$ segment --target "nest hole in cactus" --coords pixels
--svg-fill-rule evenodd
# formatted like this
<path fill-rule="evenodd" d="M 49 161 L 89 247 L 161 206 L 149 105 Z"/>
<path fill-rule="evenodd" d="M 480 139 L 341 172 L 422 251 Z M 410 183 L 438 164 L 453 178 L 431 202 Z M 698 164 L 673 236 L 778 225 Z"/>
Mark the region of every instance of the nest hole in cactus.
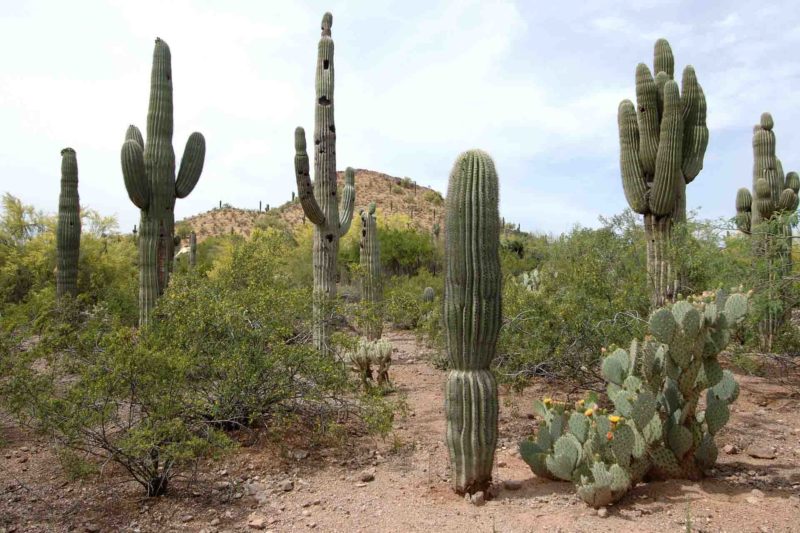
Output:
<path fill-rule="evenodd" d="M 329 130 L 333 133 L 335 133 L 335 125 L 331 124 L 329 127 Z"/>
<path fill-rule="evenodd" d="M 320 97 L 318 101 L 320 105 L 325 106 L 329 106 L 331 102 L 327 97 L 327 96 L 324 95 Z"/>
<path fill-rule="evenodd" d="M 327 234 L 325 237 L 325 238 L 329 243 L 332 242 L 333 238 L 333 235 L 331 234 Z"/>
<path fill-rule="evenodd" d="M 323 69 L 327 70 L 329 67 L 329 60 L 325 59 L 323 62 Z"/>

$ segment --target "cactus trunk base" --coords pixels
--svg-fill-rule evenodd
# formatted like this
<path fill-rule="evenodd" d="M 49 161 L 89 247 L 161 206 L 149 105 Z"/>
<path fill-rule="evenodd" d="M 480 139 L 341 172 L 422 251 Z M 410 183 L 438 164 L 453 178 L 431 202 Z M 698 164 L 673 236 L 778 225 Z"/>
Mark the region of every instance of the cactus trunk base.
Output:
<path fill-rule="evenodd" d="M 677 280 L 670 256 L 670 244 L 673 221 L 672 216 L 658 217 L 648 213 L 644 218 L 644 223 L 647 246 L 647 261 L 648 285 L 650 293 L 651 307 L 654 309 L 674 300 L 677 295 Z"/>
<path fill-rule="evenodd" d="M 490 370 L 452 370 L 448 376 L 445 393 L 447 421 L 446 439 L 451 463 L 452 483 L 454 490 L 460 494 L 485 491 L 491 483 L 494 454 L 497 441 L 497 424 L 498 410 L 496 381 Z"/>

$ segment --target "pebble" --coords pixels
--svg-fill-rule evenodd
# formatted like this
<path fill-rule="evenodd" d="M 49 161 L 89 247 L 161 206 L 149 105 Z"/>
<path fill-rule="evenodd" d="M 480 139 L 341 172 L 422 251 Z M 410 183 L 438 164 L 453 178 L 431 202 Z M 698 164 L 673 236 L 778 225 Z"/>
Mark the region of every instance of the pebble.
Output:
<path fill-rule="evenodd" d="M 728 444 L 723 447 L 724 454 L 725 453 L 730 455 L 734 454 L 737 454 L 739 451 L 736 445 L 732 444 Z"/>
<path fill-rule="evenodd" d="M 375 470 L 374 468 L 370 468 L 361 472 L 359 476 L 359 480 L 362 482 L 370 482 L 374 480 L 375 478 Z"/>
<path fill-rule="evenodd" d="M 504 480 L 503 485 L 503 487 L 507 490 L 515 491 L 520 489 L 522 486 L 522 482 L 519 480 L 514 480 L 508 479 L 510 480 Z"/>
<path fill-rule="evenodd" d="M 485 496 L 483 491 L 479 491 L 475 493 L 470 497 L 470 500 L 472 504 L 477 506 L 481 506 L 485 504 Z"/>
<path fill-rule="evenodd" d="M 597 511 L 597 515 L 601 518 L 606 518 L 608 515 L 608 509 L 605 507 L 600 507 Z"/>
<path fill-rule="evenodd" d="M 260 530 L 265 529 L 266 525 L 266 519 L 264 516 L 257 513 L 252 513 L 248 518 L 248 526 L 252 529 L 256 529 Z"/>
<path fill-rule="evenodd" d="M 214 526 L 220 525 L 221 521 L 220 519 L 215 517 L 215 518 L 210 521 L 209 524 L 209 525 Z"/>
<path fill-rule="evenodd" d="M 498 463 L 498 467 L 506 467 L 507 465 L 505 461 L 499 461 Z"/>
<path fill-rule="evenodd" d="M 291 479 L 287 479 L 280 483 L 280 489 L 286 492 L 292 491 L 294 488 L 294 483 Z"/>
<path fill-rule="evenodd" d="M 188 514 L 181 517 L 181 521 L 185 523 L 188 522 L 192 521 L 194 517 L 190 514 Z"/>
<path fill-rule="evenodd" d="M 747 455 L 754 458 L 771 460 L 776 458 L 776 451 L 774 447 L 770 447 L 753 444 L 748 447 L 746 451 Z"/>

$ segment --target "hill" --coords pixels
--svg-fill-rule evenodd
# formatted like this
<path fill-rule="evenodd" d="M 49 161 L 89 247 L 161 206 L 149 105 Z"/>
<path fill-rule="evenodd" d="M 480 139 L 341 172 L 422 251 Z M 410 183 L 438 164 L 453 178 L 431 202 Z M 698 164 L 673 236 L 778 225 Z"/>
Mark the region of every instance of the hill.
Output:
<path fill-rule="evenodd" d="M 379 217 L 401 213 L 408 216 L 413 226 L 427 232 L 432 231 L 434 223 L 441 222 L 444 207 L 442 194 L 433 189 L 416 184 L 409 178 L 401 178 L 365 169 L 355 169 L 356 201 L 354 217 L 361 208 L 365 208 L 374 201 L 378 208 Z M 183 219 L 176 224 L 188 224 L 195 233 L 199 242 L 211 236 L 234 234 L 249 236 L 255 226 L 256 222 L 264 213 L 257 210 L 222 207 Z M 301 205 L 295 200 L 274 208 L 269 212 L 283 220 L 293 230 L 306 223 Z M 340 189 L 343 185 L 344 172 L 337 172 Z"/>

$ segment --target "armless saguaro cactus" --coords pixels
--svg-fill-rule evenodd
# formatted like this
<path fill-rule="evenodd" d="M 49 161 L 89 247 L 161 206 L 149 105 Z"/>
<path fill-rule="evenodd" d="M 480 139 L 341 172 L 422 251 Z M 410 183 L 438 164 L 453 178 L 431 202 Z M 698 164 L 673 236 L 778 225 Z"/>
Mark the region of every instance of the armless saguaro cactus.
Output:
<path fill-rule="evenodd" d="M 346 234 L 351 224 L 355 199 L 354 172 L 352 168 L 346 168 L 341 214 L 338 206 L 336 168 L 336 130 L 334 122 L 334 44 L 331 37 L 332 15 L 326 12 L 322 20 L 322 32 L 318 47 L 316 82 L 314 146 L 315 179 L 312 186 L 306 145 L 305 132 L 300 126 L 295 131 L 295 169 L 299 200 L 306 216 L 314 226 L 313 263 L 314 286 L 313 291 L 313 336 L 315 347 L 327 356 L 332 353 L 329 341 L 332 327 L 330 318 L 332 304 L 336 295 L 337 260 L 340 237 Z"/>
<path fill-rule="evenodd" d="M 80 210 L 78 188 L 78 171 L 76 153 L 72 148 L 66 148 L 61 151 L 62 158 L 61 171 L 61 183 L 56 240 L 57 258 L 56 293 L 59 298 L 67 294 L 77 296 L 77 280 L 81 230 Z"/>
<path fill-rule="evenodd" d="M 706 125 L 706 103 L 704 94 L 691 65 L 684 67 L 681 90 L 673 79 L 674 60 L 669 43 L 664 39 L 656 41 L 654 57 L 655 77 L 643 62 L 636 67 L 636 87 L 637 107 L 629 100 L 623 100 L 619 106 L 618 115 L 621 155 L 621 172 L 625 196 L 632 210 L 643 215 L 647 241 L 647 265 L 652 307 L 659 307 L 676 296 L 680 277 L 673 267 L 669 252 L 673 223 L 686 221 L 686 187 L 701 171 L 708 140 L 708 129 Z"/>
<path fill-rule="evenodd" d="M 474 150 L 460 155 L 456 161 L 449 180 L 445 217 L 445 270 L 444 319 L 446 330 L 447 351 L 452 367 L 446 382 L 445 405 L 447 424 L 446 438 L 451 464 L 453 489 L 459 493 L 473 493 L 487 489 L 490 483 L 497 436 L 498 401 L 496 380 L 489 368 L 495 354 L 501 318 L 501 277 L 499 255 L 498 179 L 492 159 L 485 152 Z"/>
<path fill-rule="evenodd" d="M 800 178 L 796 172 L 784 174 L 781 162 L 776 156 L 776 139 L 773 131 L 774 121 L 770 113 L 762 113 L 759 125 L 754 126 L 753 145 L 754 160 L 752 185 L 753 193 L 745 187 L 738 190 L 736 198 L 736 222 L 739 230 L 750 236 L 754 253 L 766 261 L 767 290 L 778 292 L 777 296 L 784 302 L 784 309 L 780 312 L 770 309 L 766 317 L 759 325 L 762 348 L 770 351 L 775 333 L 790 310 L 783 285 L 783 279 L 791 274 L 792 264 L 791 257 L 793 222 L 790 218 L 785 225 L 780 221 L 770 224 L 771 219 L 795 213 L 799 204 Z"/>
<path fill-rule="evenodd" d="M 382 275 L 380 257 L 380 246 L 378 238 L 375 214 L 375 203 L 370 203 L 368 211 L 361 210 L 360 215 L 362 223 L 362 229 L 360 245 L 360 262 L 362 273 L 361 281 L 362 299 L 368 303 L 370 314 L 365 332 L 367 337 L 371 340 L 379 339 L 382 335 L 383 317 L 382 309 L 383 295 Z"/>
<path fill-rule="evenodd" d="M 189 237 L 189 266 L 193 269 L 196 265 L 196 253 L 197 249 L 196 234 L 193 230 Z"/>
<path fill-rule="evenodd" d="M 173 100 L 171 58 L 168 44 L 157 37 L 155 44 L 151 77 L 150 99 L 147 120 L 147 143 L 136 126 L 129 126 L 121 152 L 121 159 L 124 181 L 130 199 L 140 210 L 139 238 L 140 298 L 140 325 L 146 324 L 158 297 L 162 295 L 168 283 L 174 257 L 174 208 L 176 198 L 184 198 L 193 190 L 199 179 L 203 168 L 205 152 L 205 140 L 201 133 L 195 132 L 191 134 L 186 144 L 177 177 L 175 173 L 175 156 L 172 144 L 173 128 Z"/>

